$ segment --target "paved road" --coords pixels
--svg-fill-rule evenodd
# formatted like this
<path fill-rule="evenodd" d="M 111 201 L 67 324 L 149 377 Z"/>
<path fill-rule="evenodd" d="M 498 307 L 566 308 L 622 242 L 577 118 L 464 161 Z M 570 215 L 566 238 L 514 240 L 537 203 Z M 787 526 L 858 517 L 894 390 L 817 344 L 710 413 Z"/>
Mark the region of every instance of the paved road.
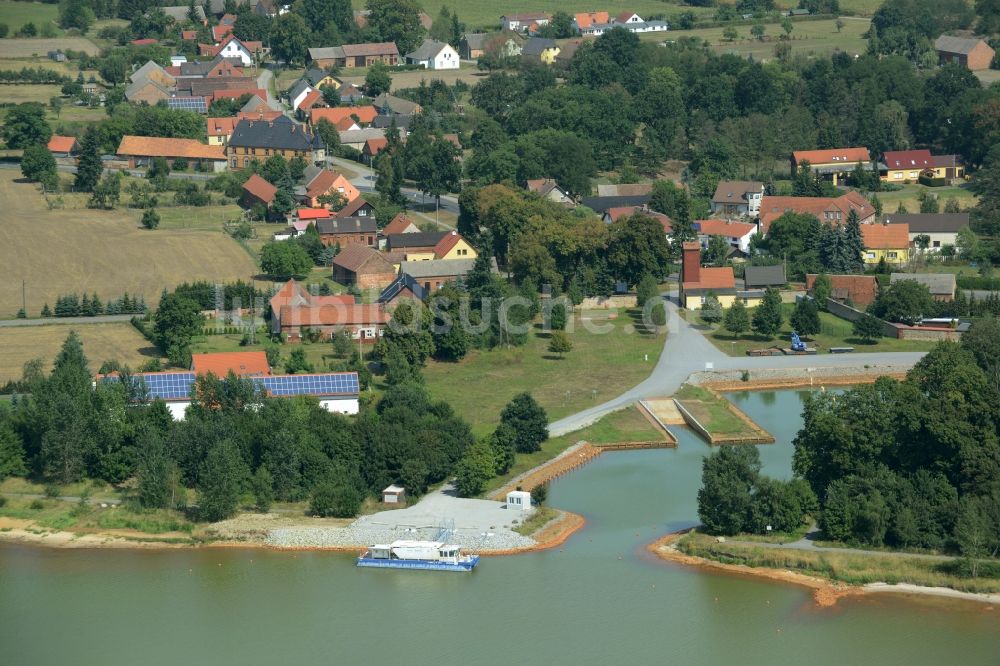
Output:
<path fill-rule="evenodd" d="M 778 368 L 799 368 L 879 366 L 911 366 L 923 356 L 923 352 L 867 353 L 844 355 L 789 356 L 769 357 L 731 357 L 720 351 L 696 329 L 678 314 L 678 306 L 674 300 L 667 300 L 668 332 L 660 358 L 651 375 L 637 386 L 609 401 L 551 423 L 548 430 L 552 436 L 559 436 L 586 427 L 608 413 L 624 407 L 641 399 L 669 396 L 676 392 L 692 373 L 708 370 L 754 370 Z"/>
<path fill-rule="evenodd" d="M 376 179 L 376 173 L 367 166 L 358 162 L 330 156 L 328 163 L 359 174 L 350 182 L 362 192 L 373 192 Z M 432 198 L 426 198 L 417 190 L 410 188 L 401 188 L 402 193 L 411 201 L 410 206 L 429 205 L 430 211 L 420 209 L 432 218 L 434 214 L 434 202 Z M 459 206 L 457 198 L 445 195 L 441 197 L 440 209 L 458 215 L 459 211 Z"/>
<path fill-rule="evenodd" d="M 274 97 L 271 87 L 271 81 L 273 78 L 273 72 L 266 67 L 261 67 L 257 82 L 257 86 L 267 92 L 267 103 L 270 108 L 277 111 L 284 111 L 285 107 L 279 100 Z"/>
<path fill-rule="evenodd" d="M 0 327 L 12 327 L 39 326 L 57 324 L 91 324 L 110 323 L 129 322 L 134 315 L 128 314 L 126 315 L 105 315 L 90 317 L 64 317 L 0 320 Z"/>

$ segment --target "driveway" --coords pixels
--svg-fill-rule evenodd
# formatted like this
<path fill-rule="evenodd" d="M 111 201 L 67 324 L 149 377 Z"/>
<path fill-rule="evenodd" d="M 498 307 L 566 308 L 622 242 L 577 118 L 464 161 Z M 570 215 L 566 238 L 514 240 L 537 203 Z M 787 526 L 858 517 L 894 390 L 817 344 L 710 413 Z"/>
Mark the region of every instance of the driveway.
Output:
<path fill-rule="evenodd" d="M 449 483 L 425 496 L 416 504 L 405 509 L 389 510 L 361 517 L 353 525 L 357 527 L 373 527 L 397 529 L 413 528 L 418 529 L 445 527 L 463 531 L 486 532 L 510 526 L 513 520 L 522 520 L 525 514 L 517 511 L 508 511 L 502 502 L 457 497 L 454 487 Z M 442 524 L 442 520 L 446 520 L 448 524 Z"/>
<path fill-rule="evenodd" d="M 257 86 L 267 92 L 267 102 L 269 107 L 273 110 L 280 111 L 284 111 L 285 107 L 279 100 L 275 98 L 272 91 L 271 82 L 273 78 L 273 71 L 263 66 L 259 71 L 260 72 L 257 79 Z"/>
<path fill-rule="evenodd" d="M 679 315 L 679 310 L 675 300 L 667 299 L 668 332 L 660 358 L 651 375 L 640 384 L 609 401 L 551 423 L 549 427 L 550 436 L 560 436 L 588 426 L 608 413 L 625 407 L 641 399 L 668 396 L 676 392 L 692 373 L 709 370 L 754 370 L 778 368 L 815 368 L 877 366 L 913 366 L 925 352 L 862 353 L 843 355 L 756 357 L 731 357 L 716 348 L 706 337 Z"/>

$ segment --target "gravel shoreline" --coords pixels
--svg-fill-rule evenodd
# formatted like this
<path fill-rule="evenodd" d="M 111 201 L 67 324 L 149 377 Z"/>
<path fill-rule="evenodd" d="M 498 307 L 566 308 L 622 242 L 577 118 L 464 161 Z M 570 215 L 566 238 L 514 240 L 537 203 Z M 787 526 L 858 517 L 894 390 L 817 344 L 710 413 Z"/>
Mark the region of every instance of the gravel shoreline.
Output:
<path fill-rule="evenodd" d="M 347 527 L 286 527 L 269 530 L 264 545 L 275 548 L 364 548 L 377 543 L 383 544 L 402 539 L 421 540 L 436 540 L 440 531 L 435 528 L 394 528 L 368 525 L 360 520 Z M 532 539 L 507 529 L 498 529 L 487 532 L 457 529 L 448 537 L 448 541 L 459 544 L 468 551 L 525 549 L 534 547 L 537 543 Z"/>

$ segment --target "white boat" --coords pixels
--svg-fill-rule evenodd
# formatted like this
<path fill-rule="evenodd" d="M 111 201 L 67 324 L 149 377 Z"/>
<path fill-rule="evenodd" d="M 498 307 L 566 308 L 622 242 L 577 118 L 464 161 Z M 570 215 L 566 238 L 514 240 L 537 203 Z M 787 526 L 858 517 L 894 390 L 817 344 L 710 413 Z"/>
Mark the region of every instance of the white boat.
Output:
<path fill-rule="evenodd" d="M 479 555 L 462 555 L 461 546 L 437 541 L 398 540 L 388 544 L 373 545 L 357 559 L 357 567 L 458 571 L 470 572 L 479 561 Z"/>

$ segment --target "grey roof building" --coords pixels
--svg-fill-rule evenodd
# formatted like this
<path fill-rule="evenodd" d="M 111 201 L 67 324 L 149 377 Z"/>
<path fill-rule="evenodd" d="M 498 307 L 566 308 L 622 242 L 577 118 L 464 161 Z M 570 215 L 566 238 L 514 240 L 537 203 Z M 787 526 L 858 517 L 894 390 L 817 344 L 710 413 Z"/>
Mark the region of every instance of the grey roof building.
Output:
<path fill-rule="evenodd" d="M 533 56 L 539 56 L 547 49 L 557 48 L 557 44 L 554 39 L 534 37 L 526 42 L 522 48 L 522 55 Z"/>
<path fill-rule="evenodd" d="M 970 219 L 969 213 L 939 213 L 937 214 L 887 214 L 883 216 L 883 223 L 904 223 L 909 225 L 910 234 L 931 233 L 947 233 L 956 232 L 963 227 L 969 225 Z"/>
<path fill-rule="evenodd" d="M 387 237 L 388 246 L 390 250 L 401 249 L 433 247 L 450 232 L 420 232 L 418 233 L 412 233 L 394 234 Z"/>
<path fill-rule="evenodd" d="M 582 205 L 602 215 L 611 208 L 645 206 L 650 200 L 652 195 L 646 194 L 645 195 L 623 196 L 609 196 L 587 197 L 580 200 Z"/>
<path fill-rule="evenodd" d="M 344 218 L 334 218 L 320 219 L 316 224 L 317 231 L 321 234 L 340 234 L 373 233 L 377 232 L 377 222 L 374 217 L 346 217 Z"/>
<path fill-rule="evenodd" d="M 779 264 L 771 266 L 746 266 L 744 277 L 744 281 L 746 289 L 759 289 L 784 285 L 787 281 L 785 274 L 784 266 Z"/>
<path fill-rule="evenodd" d="M 954 274 L 946 273 L 937 274 L 935 273 L 892 273 L 890 276 L 890 285 L 907 280 L 912 280 L 924 285 L 928 288 L 932 297 L 936 300 L 942 300 L 949 301 L 954 298 L 956 287 L 956 279 Z"/>
<path fill-rule="evenodd" d="M 403 261 L 400 265 L 400 273 L 405 273 L 417 279 L 432 277 L 463 276 L 473 269 L 476 259 L 451 259 L 447 260 Z"/>
<path fill-rule="evenodd" d="M 264 121 L 242 120 L 237 124 L 231 136 L 228 144 L 230 148 L 253 148 L 276 149 L 290 151 L 315 151 L 323 148 L 321 141 L 303 127 L 286 116 L 280 116 L 271 121 Z"/>
<path fill-rule="evenodd" d="M 183 23 L 189 20 L 189 5 L 183 5 L 181 6 L 166 6 L 161 8 L 165 15 L 172 18 L 178 23 Z M 206 18 L 204 9 L 201 5 L 196 3 L 194 7 L 196 17 L 198 21 L 204 21 Z"/>
<path fill-rule="evenodd" d="M 420 108 L 418 103 L 384 93 L 375 98 L 371 104 L 382 113 L 393 113 L 397 114 L 410 115 L 416 112 Z"/>

